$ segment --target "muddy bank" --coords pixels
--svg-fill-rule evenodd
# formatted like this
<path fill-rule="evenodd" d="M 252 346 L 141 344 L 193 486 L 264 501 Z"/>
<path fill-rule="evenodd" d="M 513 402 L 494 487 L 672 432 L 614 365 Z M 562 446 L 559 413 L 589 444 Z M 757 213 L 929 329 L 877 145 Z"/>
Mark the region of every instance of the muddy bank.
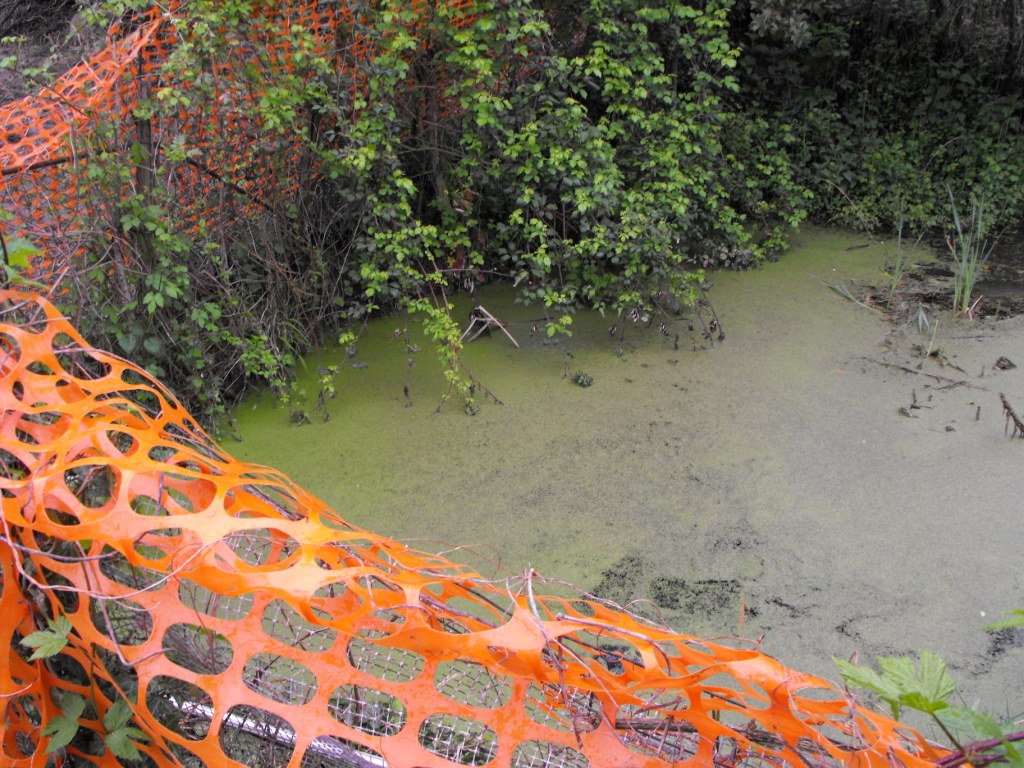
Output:
<path fill-rule="evenodd" d="M 1016 633 L 985 634 L 981 626 L 1024 604 L 1018 500 L 1024 441 L 1006 437 L 998 391 L 1024 411 L 1024 369 L 995 370 L 999 356 L 1024 364 L 1024 320 L 957 322 L 944 313 L 934 338 L 911 323 L 896 329 L 882 317 L 838 296 L 829 285 L 875 278 L 889 257 L 883 244 L 847 251 L 864 238 L 809 228 L 783 260 L 752 273 L 714 275 L 712 297 L 727 338 L 710 344 L 682 318 L 660 328 L 592 315 L 577 316 L 572 339 L 549 345 L 534 329 L 539 310 L 513 304 L 507 291 L 484 291 L 479 300 L 509 324 L 522 350 L 498 334 L 473 343 L 466 352 L 469 367 L 505 404 L 484 403 L 474 418 L 452 403 L 434 415 L 443 387 L 427 344 L 412 354 L 410 401 L 403 396 L 404 358 L 395 320 L 374 322 L 359 344 L 359 367 L 343 369 L 328 421 L 292 428 L 285 413 L 256 400 L 239 409 L 240 443 L 226 443 L 237 456 L 283 469 L 358 525 L 452 556 L 494 577 L 528 568 L 623 602 L 693 635 L 763 637 L 762 649 L 798 669 L 837 679 L 831 656 L 904 654 L 927 648 L 945 656 L 969 703 L 978 698 L 1002 715 L 1024 705 L 1024 653 Z M 309 372 L 343 359 L 345 352 L 326 350 L 308 362 Z M 566 376 L 581 370 L 594 379 L 591 387 L 574 386 Z M 943 355 L 922 358 L 919 348 L 932 343 Z"/>

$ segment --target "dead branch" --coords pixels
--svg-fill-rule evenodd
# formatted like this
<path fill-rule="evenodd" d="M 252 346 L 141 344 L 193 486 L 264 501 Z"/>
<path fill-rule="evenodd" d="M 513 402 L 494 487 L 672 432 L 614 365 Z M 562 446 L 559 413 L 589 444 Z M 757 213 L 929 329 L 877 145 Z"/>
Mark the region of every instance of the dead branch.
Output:
<path fill-rule="evenodd" d="M 984 386 L 974 384 L 966 380 L 957 379 L 895 363 L 886 362 L 867 357 L 861 357 L 861 359 L 879 366 L 902 371 L 911 374 L 924 376 L 956 386 L 963 386 L 970 389 L 997 394 L 994 390 Z"/>
<path fill-rule="evenodd" d="M 1004 393 L 998 393 L 1002 404 L 1005 421 L 1004 434 L 1012 422 L 1013 428 L 1010 436 L 1024 438 L 1024 424 L 1014 411 Z"/>
<path fill-rule="evenodd" d="M 460 340 L 468 343 L 472 342 L 485 332 L 495 327 L 502 331 L 510 340 L 517 349 L 521 346 L 506 328 L 504 323 L 495 317 L 481 305 L 476 305 L 470 313 L 470 323 L 464 331 Z M 476 332 L 466 341 L 466 337 L 475 329 L 476 327 Z"/>

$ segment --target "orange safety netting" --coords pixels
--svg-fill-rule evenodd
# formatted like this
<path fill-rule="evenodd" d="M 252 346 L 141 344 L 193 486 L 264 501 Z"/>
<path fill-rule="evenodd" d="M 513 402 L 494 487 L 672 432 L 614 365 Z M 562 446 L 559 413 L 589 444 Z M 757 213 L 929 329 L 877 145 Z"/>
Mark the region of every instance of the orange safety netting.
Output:
<path fill-rule="evenodd" d="M 32 265 L 31 276 L 47 280 L 79 265 L 84 250 L 109 256 L 113 245 L 132 239 L 124 225 L 123 201 L 135 196 L 142 206 L 154 201 L 175 206 L 175 220 L 188 237 L 220 232 L 241 221 L 296 205 L 296 188 L 317 178 L 318 160 L 308 145 L 319 128 L 311 105 L 293 105 L 295 121 L 282 127 L 262 118 L 273 108 L 264 101 L 276 76 L 286 74 L 301 77 L 309 74 L 308 55 L 314 53 L 333 65 L 334 88 L 356 92 L 365 84 L 357 63 L 374 58 L 373 43 L 360 37 L 366 20 L 355 19 L 347 5 L 336 0 L 299 0 L 256 3 L 248 38 L 231 32 L 223 59 L 205 63 L 202 76 L 217 84 L 216 98 L 197 94 L 197 84 L 179 71 L 168 73 L 164 65 L 180 40 L 193 34 L 177 1 L 118 22 L 111 29 L 106 47 L 34 96 L 0 106 L 0 208 L 15 215 L 14 233 L 28 237 L 46 252 L 45 260 Z M 434 0 L 413 0 L 414 33 L 438 12 Z M 473 0 L 445 0 L 444 7 L 459 24 L 470 18 Z M 181 109 L 152 110 L 147 104 L 176 90 Z M 177 146 L 188 152 L 171 160 L 167 149 Z M 297 54 L 295 40 L 309 34 Z M 300 136 L 304 121 L 310 135 Z M 115 170 L 133 168 L 125 177 Z"/>
<path fill-rule="evenodd" d="M 615 768 L 668 765 L 925 766 L 943 756 L 916 733 L 856 704 L 847 694 L 820 679 L 800 674 L 753 650 L 725 647 L 656 627 L 594 597 L 545 597 L 534 573 L 493 582 L 456 563 L 358 529 L 278 472 L 234 460 L 209 438 L 163 387 L 132 363 L 90 347 L 50 303 L 34 295 L 6 291 L 0 294 L 0 447 L 3 526 L 0 538 L 0 650 L 0 732 L 4 766 L 44 766 L 49 739 L 42 731 L 74 694 L 87 701 L 77 736 L 65 750 L 74 765 L 118 765 L 103 743 L 105 716 L 122 697 L 146 738 L 137 745 L 157 766 L 430 767 L 483 764 L 521 768 Z M 60 615 L 70 619 L 69 645 L 56 657 L 31 662 L 21 640 Z"/>

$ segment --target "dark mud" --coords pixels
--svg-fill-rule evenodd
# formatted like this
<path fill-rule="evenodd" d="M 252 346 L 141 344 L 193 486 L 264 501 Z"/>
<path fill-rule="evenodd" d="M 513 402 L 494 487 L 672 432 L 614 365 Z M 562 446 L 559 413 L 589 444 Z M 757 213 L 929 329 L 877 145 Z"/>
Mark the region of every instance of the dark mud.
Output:
<path fill-rule="evenodd" d="M 669 625 L 676 624 L 681 620 L 691 621 L 695 618 L 726 626 L 738 617 L 737 611 L 744 609 L 741 605 L 742 584 L 736 579 L 699 579 L 691 581 L 682 578 L 659 575 L 657 569 L 640 553 L 626 556 L 603 572 L 600 580 L 592 591 L 593 595 L 630 608 L 633 612 Z"/>
<path fill-rule="evenodd" d="M 899 323 L 918 322 L 922 316 L 931 317 L 951 309 L 954 289 L 954 264 L 946 241 L 939 235 L 928 239 L 929 245 L 915 248 L 904 248 L 907 263 L 894 289 L 891 282 L 870 279 L 859 286 L 856 297 Z M 994 238 L 989 254 L 980 271 L 972 296 L 978 303 L 971 313 L 971 320 L 1000 320 L 1024 314 L 1024 228 L 1003 233 Z M 890 253 L 886 268 L 892 273 L 896 247 L 890 243 L 883 246 Z"/>

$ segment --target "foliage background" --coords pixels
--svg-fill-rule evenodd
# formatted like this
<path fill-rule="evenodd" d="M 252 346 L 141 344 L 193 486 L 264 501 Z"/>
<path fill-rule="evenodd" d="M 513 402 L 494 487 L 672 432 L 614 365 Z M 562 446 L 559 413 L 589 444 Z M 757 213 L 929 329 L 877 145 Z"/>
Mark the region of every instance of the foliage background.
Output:
<path fill-rule="evenodd" d="M 477 0 L 470 5 L 353 0 L 340 34 L 326 42 L 264 0 L 190 0 L 171 19 L 181 37 L 152 95 L 136 110 L 136 120 L 165 130 L 158 143 L 97 130 L 78 171 L 96 195 L 101 220 L 83 224 L 88 268 L 71 278 L 75 319 L 87 335 L 149 365 L 209 424 L 216 424 L 248 386 L 263 381 L 287 403 L 295 401 L 292 370 L 301 353 L 344 332 L 349 343 L 372 311 L 406 311 L 421 319 L 443 358 L 452 390 L 471 398 L 448 298 L 488 280 L 513 280 L 525 301 L 541 304 L 550 318 L 549 333 L 568 332 L 573 309 L 677 311 L 693 299 L 704 268 L 755 266 L 785 249 L 787 232 L 806 218 L 887 233 L 897 228 L 923 230 L 948 224 L 950 193 L 963 210 L 972 197 L 985 200 L 994 226 L 1005 226 L 1020 216 L 1022 34 L 1015 3 L 723 0 L 657 3 L 640 0 Z M 83 30 L 146 10 L 145 0 L 83 0 L 71 25 L 77 40 L 89 41 Z M 186 183 L 199 184 L 196 168 L 222 183 L 202 190 L 231 216 L 201 215 Z M 331 388 L 333 372 L 323 371 L 322 387 Z"/>

